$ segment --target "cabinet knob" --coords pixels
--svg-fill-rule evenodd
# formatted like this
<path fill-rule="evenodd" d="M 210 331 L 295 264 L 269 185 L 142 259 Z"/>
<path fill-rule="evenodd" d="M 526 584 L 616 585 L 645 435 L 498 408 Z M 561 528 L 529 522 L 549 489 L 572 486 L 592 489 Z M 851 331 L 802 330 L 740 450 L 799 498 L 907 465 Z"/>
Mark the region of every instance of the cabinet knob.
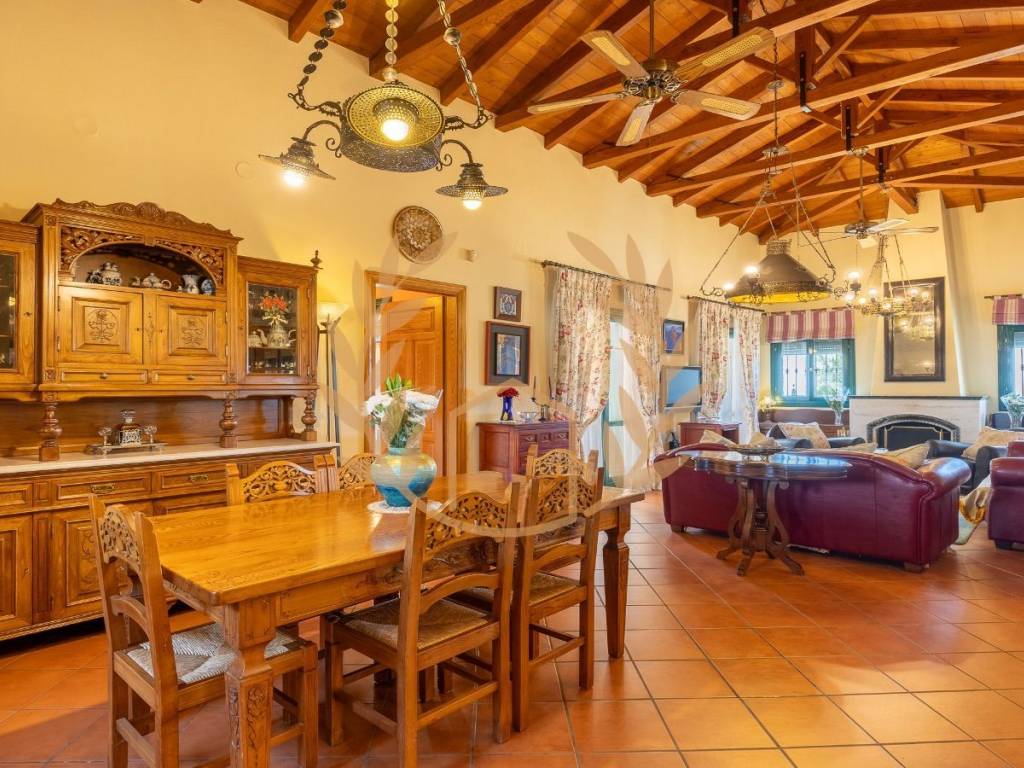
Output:
<path fill-rule="evenodd" d="M 204 473 L 198 473 L 196 474 L 190 474 L 188 477 L 189 482 L 196 484 L 206 482 L 209 478 L 208 474 Z"/>
<path fill-rule="evenodd" d="M 188 381 L 194 381 L 196 377 L 195 376 L 195 375 L 190 374 L 186 377 Z"/>
<path fill-rule="evenodd" d="M 100 379 L 105 380 L 109 378 L 109 374 L 106 372 L 102 372 L 98 375 Z"/>

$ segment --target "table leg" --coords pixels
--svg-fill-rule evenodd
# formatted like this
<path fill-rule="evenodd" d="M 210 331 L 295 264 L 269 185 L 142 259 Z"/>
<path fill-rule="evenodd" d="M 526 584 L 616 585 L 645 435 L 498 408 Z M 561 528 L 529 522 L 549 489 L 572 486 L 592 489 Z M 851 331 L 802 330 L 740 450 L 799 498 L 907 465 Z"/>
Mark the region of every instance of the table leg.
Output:
<path fill-rule="evenodd" d="M 766 550 L 768 554 L 780 560 L 794 573 L 798 575 L 804 575 L 803 567 L 789 555 L 788 550 L 790 541 L 788 532 L 778 516 L 776 504 L 776 487 L 784 487 L 788 484 L 772 481 L 767 484 L 765 491 L 765 499 L 767 514 L 766 525 L 767 529 Z"/>
<path fill-rule="evenodd" d="M 731 554 L 744 548 L 742 530 L 746 522 L 749 506 L 747 496 L 747 485 L 745 481 L 738 481 L 737 486 L 737 503 L 733 513 L 727 525 L 727 534 L 729 538 L 729 545 L 717 552 L 716 557 L 723 560 L 728 558 Z M 732 479 L 728 477 L 727 482 L 733 483 Z"/>
<path fill-rule="evenodd" d="M 631 526 L 631 505 L 626 504 L 618 507 L 616 511 L 617 522 L 615 527 L 606 530 L 606 541 L 602 551 L 605 571 L 605 600 L 609 655 L 613 658 L 622 658 L 624 654 L 625 640 L 625 620 L 628 582 L 629 550 L 624 538 Z"/>
<path fill-rule="evenodd" d="M 273 678 L 269 664 L 265 661 L 265 647 L 275 635 L 270 602 L 264 599 L 241 602 L 226 609 L 224 625 L 226 642 L 235 650 L 235 659 L 225 674 L 230 740 L 230 763 L 233 768 L 266 768 L 269 764 Z"/>
<path fill-rule="evenodd" d="M 741 537 L 743 557 L 737 567 L 737 574 L 742 576 L 746 575 L 755 553 L 758 549 L 756 538 L 757 534 L 756 526 L 758 509 L 756 496 L 752 488 L 747 483 L 743 483 L 742 493 L 744 498 L 745 513 Z"/>

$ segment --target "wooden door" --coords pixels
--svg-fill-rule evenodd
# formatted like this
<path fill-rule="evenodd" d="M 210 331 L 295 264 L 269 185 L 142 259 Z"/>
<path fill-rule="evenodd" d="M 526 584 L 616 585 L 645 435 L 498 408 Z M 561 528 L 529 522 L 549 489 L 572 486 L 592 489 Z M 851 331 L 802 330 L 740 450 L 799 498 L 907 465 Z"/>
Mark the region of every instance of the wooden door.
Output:
<path fill-rule="evenodd" d="M 416 390 L 432 394 L 444 388 L 445 333 L 444 314 L 444 299 L 441 295 L 387 302 L 381 309 L 381 343 L 377 385 L 382 388 L 384 379 L 397 373 L 404 379 L 411 379 Z M 422 450 L 434 458 L 440 471 L 444 471 L 444 401 L 428 421 L 423 435 Z"/>
<path fill-rule="evenodd" d="M 89 508 L 79 508 L 51 514 L 49 549 L 50 566 L 49 583 L 50 604 L 49 619 L 54 620 L 85 614 L 96 613 L 101 610 L 99 575 L 96 563 L 95 542 Z M 152 513 L 152 504 L 148 501 L 122 504 L 132 512 Z"/>
<path fill-rule="evenodd" d="M 32 624 L 32 527 L 30 514 L 16 516 L 0 517 L 0 632 L 13 630 Z"/>
<path fill-rule="evenodd" d="M 155 315 L 155 348 L 152 361 L 158 367 L 165 366 L 225 370 L 228 363 L 226 307 L 223 299 L 182 294 L 157 294 L 146 298 L 153 306 L 146 309 Z"/>
<path fill-rule="evenodd" d="M 144 365 L 143 296 L 140 291 L 122 290 L 110 288 L 92 288 L 62 285 L 58 289 L 58 359 L 60 363 L 95 366 L 140 366 Z"/>

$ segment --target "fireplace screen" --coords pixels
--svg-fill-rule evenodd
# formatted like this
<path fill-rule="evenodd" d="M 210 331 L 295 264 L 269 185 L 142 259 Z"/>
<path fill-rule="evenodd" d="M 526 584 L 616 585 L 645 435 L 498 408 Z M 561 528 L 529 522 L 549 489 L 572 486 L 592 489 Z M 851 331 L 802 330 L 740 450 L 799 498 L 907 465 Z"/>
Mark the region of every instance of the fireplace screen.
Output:
<path fill-rule="evenodd" d="M 950 440 L 959 440 L 961 430 L 953 423 L 934 417 L 912 414 L 900 414 L 873 421 L 867 425 L 868 441 L 877 443 L 879 447 L 894 450 L 905 448 L 935 439 Z"/>

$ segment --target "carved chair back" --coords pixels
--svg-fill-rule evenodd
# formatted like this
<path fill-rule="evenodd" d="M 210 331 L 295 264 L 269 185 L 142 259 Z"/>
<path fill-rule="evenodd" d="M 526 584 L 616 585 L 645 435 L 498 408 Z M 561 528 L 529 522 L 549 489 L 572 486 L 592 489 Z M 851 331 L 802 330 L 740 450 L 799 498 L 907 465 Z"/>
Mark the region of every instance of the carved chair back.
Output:
<path fill-rule="evenodd" d="M 578 474 L 572 475 L 536 476 L 531 480 L 528 491 L 523 534 L 520 539 L 515 578 L 516 595 L 528 596 L 534 575 L 540 571 L 553 571 L 573 565 L 580 565 L 580 586 L 589 586 L 594 578 L 598 529 L 595 516 L 603 491 L 603 470 L 598 469 L 592 480 Z"/>
<path fill-rule="evenodd" d="M 227 502 L 231 505 L 270 500 L 292 496 L 309 495 L 329 490 L 328 472 L 333 466 L 336 471 L 332 454 L 329 459 L 323 458 L 323 465 L 317 469 L 310 470 L 295 463 L 286 461 L 274 461 L 263 465 L 250 475 L 242 477 L 237 464 L 231 463 L 226 464 L 227 490 Z"/>
<path fill-rule="evenodd" d="M 598 467 L 598 454 L 596 450 L 590 452 L 585 463 L 575 452 L 565 449 L 553 449 L 540 456 L 537 444 L 532 444 L 528 451 L 526 461 L 526 477 L 544 476 L 580 475 L 589 480 L 593 479 L 596 475 Z"/>
<path fill-rule="evenodd" d="M 171 631 L 155 535 L 150 522 L 142 512 L 131 513 L 125 506 L 118 504 L 107 506 L 93 495 L 90 500 L 102 605 L 111 655 L 146 641 L 150 642 L 154 683 L 158 704 L 168 702 L 177 692 L 178 678 L 171 646 Z M 126 575 L 128 587 L 123 588 Z"/>
<path fill-rule="evenodd" d="M 415 656 L 419 631 L 419 617 L 440 600 L 463 591 L 481 587 L 494 591 L 491 619 L 503 620 L 509 615 L 514 565 L 517 518 L 520 494 L 520 483 L 512 483 L 506 502 L 479 492 L 463 493 L 442 505 L 423 499 L 418 499 L 410 518 L 404 565 L 399 621 L 398 646 L 400 658 L 410 659 Z M 423 590 L 423 585 L 436 579 L 434 566 L 441 566 L 441 572 L 450 573 L 454 569 L 456 573 Z"/>
<path fill-rule="evenodd" d="M 371 468 L 377 457 L 374 453 L 359 453 L 352 456 L 342 463 L 341 467 L 336 470 L 337 482 L 337 489 L 341 490 L 358 489 L 372 485 Z"/>

